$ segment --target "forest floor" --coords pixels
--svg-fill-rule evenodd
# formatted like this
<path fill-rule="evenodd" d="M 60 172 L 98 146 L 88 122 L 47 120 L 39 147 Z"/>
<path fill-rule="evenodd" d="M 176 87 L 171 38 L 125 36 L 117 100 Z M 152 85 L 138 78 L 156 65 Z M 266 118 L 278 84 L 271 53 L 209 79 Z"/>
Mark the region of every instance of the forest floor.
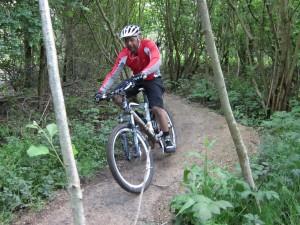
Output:
<path fill-rule="evenodd" d="M 205 136 L 210 140 L 216 140 L 215 144 L 208 154 L 209 158 L 214 161 L 216 165 L 231 168 L 236 165 L 238 161 L 233 142 L 224 117 L 212 111 L 197 104 L 188 102 L 177 96 L 167 94 L 165 99 L 174 119 L 177 132 L 179 146 L 176 153 L 171 155 L 166 156 L 154 149 L 155 168 L 155 172 L 153 180 L 148 190 L 144 193 L 141 211 L 138 223 L 140 225 L 163 225 L 171 224 L 172 215 L 169 209 L 169 204 L 172 197 L 177 194 L 184 191 L 181 183 L 185 166 L 197 161 L 186 156 L 189 151 L 203 152 L 203 143 Z M 119 187 L 112 177 L 107 167 L 97 174 L 93 181 L 83 186 L 84 205 L 87 225 L 128 225 L 133 224 L 137 211 L 139 196 L 128 193 Z M 32 212 L 21 215 L 13 224 L 18 225 L 65 225 L 72 224 L 72 219 L 68 199 L 68 194 L 64 191 L 60 191 L 54 200 L 48 203 L 42 211 L 38 212 Z M 250 153 L 255 152 L 259 143 L 259 139 L 257 133 L 252 128 L 239 126 L 244 141 Z"/>

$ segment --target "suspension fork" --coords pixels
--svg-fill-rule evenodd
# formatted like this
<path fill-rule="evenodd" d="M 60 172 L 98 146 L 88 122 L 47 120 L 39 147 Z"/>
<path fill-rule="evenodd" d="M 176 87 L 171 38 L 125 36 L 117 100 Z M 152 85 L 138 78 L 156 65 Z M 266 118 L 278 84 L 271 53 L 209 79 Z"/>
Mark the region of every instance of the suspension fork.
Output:
<path fill-rule="evenodd" d="M 121 140 L 125 156 L 127 160 L 131 160 L 131 156 L 129 151 L 128 142 L 127 138 L 126 133 L 122 133 L 121 136 Z"/>
<path fill-rule="evenodd" d="M 130 124 L 132 127 L 131 126 L 133 136 L 134 144 L 134 152 L 135 150 L 134 155 L 136 157 L 140 157 L 141 155 L 141 150 L 139 144 L 137 132 L 137 128 L 136 128 L 133 114 L 131 113 L 130 117 L 131 119 Z"/>

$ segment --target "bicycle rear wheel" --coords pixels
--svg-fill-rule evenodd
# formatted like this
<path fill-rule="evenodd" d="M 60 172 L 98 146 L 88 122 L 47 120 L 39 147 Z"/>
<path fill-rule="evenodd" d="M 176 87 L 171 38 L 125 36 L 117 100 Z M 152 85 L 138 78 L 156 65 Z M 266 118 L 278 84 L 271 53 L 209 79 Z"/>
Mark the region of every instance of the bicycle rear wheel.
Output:
<path fill-rule="evenodd" d="M 128 124 L 120 124 L 114 128 L 109 138 L 107 149 L 107 158 L 110 169 L 114 178 L 122 188 L 129 192 L 136 193 L 140 193 L 144 185 L 144 191 L 148 188 L 151 182 L 154 173 L 153 168 L 153 158 L 148 144 L 141 133 L 137 130 L 136 132 L 138 145 L 138 149 L 136 149 L 136 145 L 134 141 L 134 134 L 133 129 L 129 128 Z"/>

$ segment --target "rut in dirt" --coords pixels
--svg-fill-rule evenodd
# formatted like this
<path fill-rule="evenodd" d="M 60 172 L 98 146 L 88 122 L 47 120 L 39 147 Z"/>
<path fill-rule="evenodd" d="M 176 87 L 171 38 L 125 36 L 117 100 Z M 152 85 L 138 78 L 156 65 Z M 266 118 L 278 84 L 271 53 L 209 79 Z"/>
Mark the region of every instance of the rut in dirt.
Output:
<path fill-rule="evenodd" d="M 177 193 L 184 190 L 180 184 L 182 180 L 183 169 L 187 164 L 191 163 L 192 159 L 186 156 L 188 152 L 193 151 L 201 152 L 204 138 L 217 141 L 213 148 L 209 153 L 209 158 L 214 161 L 217 165 L 224 166 L 231 166 L 238 162 L 232 139 L 225 120 L 222 116 L 215 113 L 208 109 L 196 104 L 191 104 L 177 96 L 171 95 L 166 95 L 165 100 L 175 122 L 178 140 L 178 148 L 175 154 L 167 156 L 163 155 L 158 151 L 154 150 L 154 161 L 155 171 L 152 183 L 143 196 L 143 201 L 138 225 L 171 224 L 172 215 L 169 211 L 169 203 L 171 198 Z M 119 187 L 112 177 L 112 176 L 107 168 L 98 174 L 93 182 L 85 186 L 83 191 L 86 220 L 86 225 L 129 225 L 133 223 L 137 211 L 139 196 L 134 194 L 128 193 Z M 58 195 L 55 200 L 49 203 L 43 211 L 36 213 L 30 213 L 23 216 L 12 224 L 16 225 L 67 225 L 72 224 L 71 210 L 69 205 L 67 193 L 62 191 Z M 259 142 L 258 136 L 252 128 L 239 126 L 243 138 L 249 152 L 254 152 Z"/>

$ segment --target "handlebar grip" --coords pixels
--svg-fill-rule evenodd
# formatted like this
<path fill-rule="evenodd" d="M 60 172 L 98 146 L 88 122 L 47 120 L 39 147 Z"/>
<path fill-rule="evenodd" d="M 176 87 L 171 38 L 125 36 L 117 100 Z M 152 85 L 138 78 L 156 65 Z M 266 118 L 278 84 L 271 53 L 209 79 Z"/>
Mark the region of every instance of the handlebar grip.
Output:
<path fill-rule="evenodd" d="M 142 74 L 137 74 L 133 76 L 132 79 L 133 81 L 138 82 L 144 80 L 144 75 Z"/>

